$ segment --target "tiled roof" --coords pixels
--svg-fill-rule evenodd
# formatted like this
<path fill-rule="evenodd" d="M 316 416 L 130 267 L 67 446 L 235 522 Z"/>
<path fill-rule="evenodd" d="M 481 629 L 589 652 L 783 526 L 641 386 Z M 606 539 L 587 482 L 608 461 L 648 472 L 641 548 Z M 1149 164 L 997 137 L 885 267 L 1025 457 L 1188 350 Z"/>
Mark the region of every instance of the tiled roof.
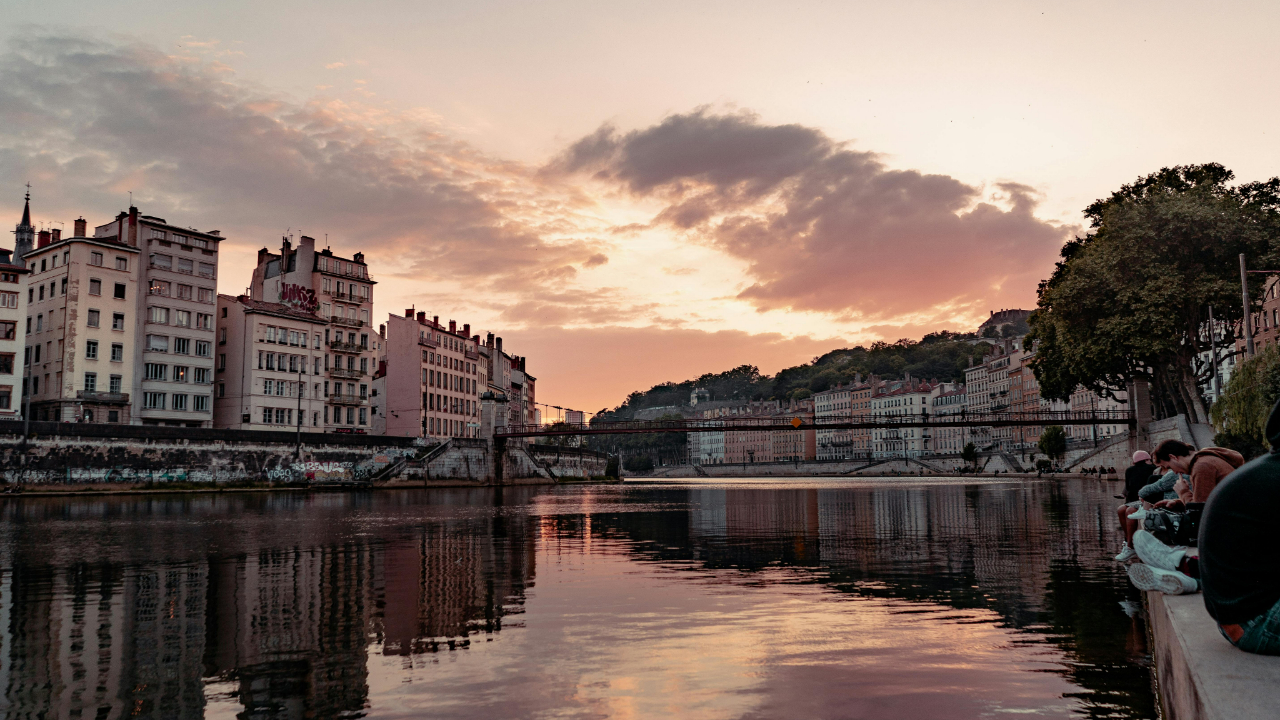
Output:
<path fill-rule="evenodd" d="M 226 295 L 218 295 L 229 302 L 236 302 L 245 307 L 247 311 L 264 313 L 293 318 L 323 324 L 328 323 L 315 314 L 303 311 L 287 305 Z"/>

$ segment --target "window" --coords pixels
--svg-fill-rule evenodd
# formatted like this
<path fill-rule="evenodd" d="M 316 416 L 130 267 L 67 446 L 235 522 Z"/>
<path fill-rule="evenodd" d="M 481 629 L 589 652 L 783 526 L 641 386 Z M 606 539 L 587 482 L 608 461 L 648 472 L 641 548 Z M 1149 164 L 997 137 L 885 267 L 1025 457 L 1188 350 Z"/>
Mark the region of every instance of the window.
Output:
<path fill-rule="evenodd" d="M 277 330 L 274 326 L 266 326 L 265 331 L 265 342 L 274 344 L 276 342 Z"/>
<path fill-rule="evenodd" d="M 150 233 L 150 237 L 153 238 L 163 240 L 165 239 L 166 235 L 165 231 L 159 229 L 151 228 Z"/>
<path fill-rule="evenodd" d="M 210 396 L 206 395 L 193 395 L 193 405 L 192 410 L 196 412 L 208 412 L 210 407 Z"/>
<path fill-rule="evenodd" d="M 0 308 L 12 308 L 16 309 L 18 307 L 19 295 L 15 292 L 0 292 Z"/>
<path fill-rule="evenodd" d="M 293 411 L 290 410 L 286 411 L 286 409 L 276 408 L 275 411 L 275 418 L 276 424 L 288 424 L 290 421 L 289 417 Z"/>
<path fill-rule="evenodd" d="M 17 325 L 16 321 L 0 321 L 0 340 L 11 340 L 16 338 L 16 329 Z"/>
<path fill-rule="evenodd" d="M 43 284 L 38 287 L 38 299 L 42 301 L 44 298 L 45 289 Z"/>
<path fill-rule="evenodd" d="M 109 392 L 119 394 L 122 389 L 122 376 L 112 374 L 109 378 Z"/>
<path fill-rule="evenodd" d="M 86 372 L 84 375 L 84 390 L 87 392 L 96 392 L 96 387 L 97 377 L 96 373 L 90 372 Z"/>
<path fill-rule="evenodd" d="M 175 326 L 180 327 L 190 327 L 191 321 L 191 315 L 190 311 L 178 310 L 173 314 L 175 315 L 174 322 Z"/>
<path fill-rule="evenodd" d="M 205 303 L 214 303 L 214 290 L 207 288 L 198 288 L 198 301 Z M 224 317 L 226 316 L 224 307 Z"/>
<path fill-rule="evenodd" d="M 114 298 L 119 299 L 126 299 L 126 285 L 123 283 L 115 283 L 114 288 Z"/>
<path fill-rule="evenodd" d="M 61 279 L 59 286 L 60 290 L 59 294 L 65 296 L 66 292 L 68 279 L 65 277 Z M 52 293 L 52 287 L 51 289 L 51 295 Z"/>
<path fill-rule="evenodd" d="M 201 313 L 196 313 L 196 328 L 204 330 L 213 330 L 213 317 L 211 314 Z M 225 329 L 224 327 L 223 338 L 223 342 L 225 342 Z"/>
<path fill-rule="evenodd" d="M 127 257 L 116 256 L 115 261 L 115 265 L 117 270 L 128 271 L 129 267 L 129 262 Z"/>
<path fill-rule="evenodd" d="M 359 408 L 359 424 L 363 426 L 367 424 L 367 409 L 362 407 L 363 408 Z"/>
<path fill-rule="evenodd" d="M 189 374 L 189 368 L 186 366 L 182 366 L 174 365 L 173 382 L 188 382 Z M 175 405 L 174 409 L 178 409 Z"/>
<path fill-rule="evenodd" d="M 15 354 L 11 353 L 0 353 L 0 374 L 13 374 L 14 370 Z"/>
<path fill-rule="evenodd" d="M 144 409 L 156 409 L 161 410 L 165 409 L 166 403 L 166 394 L 159 392 L 146 392 L 144 395 Z"/>
<path fill-rule="evenodd" d="M 86 343 L 86 359 L 98 359 L 98 341 L 94 340 L 88 340 Z"/>
<path fill-rule="evenodd" d="M 111 362 L 123 362 L 123 345 L 115 342 L 111 347 Z"/>
<path fill-rule="evenodd" d="M 264 379 L 264 395 L 274 395 L 275 381 L 270 379 Z"/>
<path fill-rule="evenodd" d="M 193 298 L 193 286 L 180 284 L 176 288 L 177 296 L 179 299 L 190 300 Z"/>
<path fill-rule="evenodd" d="M 43 314 L 38 314 L 36 320 L 36 332 L 41 332 L 43 329 Z"/>
<path fill-rule="evenodd" d="M 12 386 L 0 386 L 0 409 L 11 409 L 12 399 Z"/>
<path fill-rule="evenodd" d="M 225 383 L 219 383 L 217 387 L 217 396 L 221 398 L 221 397 L 225 397 Z"/>
<path fill-rule="evenodd" d="M 150 295 L 169 296 L 171 291 L 171 284 L 167 281 L 153 279 L 150 284 L 149 289 Z"/>
<path fill-rule="evenodd" d="M 174 354 L 181 354 L 185 355 L 190 354 L 190 339 L 186 338 L 180 338 L 174 337 Z"/>
<path fill-rule="evenodd" d="M 96 309 L 89 309 L 87 313 L 87 326 L 90 327 L 96 328 L 100 326 L 100 312 Z"/>
<path fill-rule="evenodd" d="M 150 257 L 151 267 L 168 270 L 172 268 L 173 260 L 172 256 L 161 254 L 152 254 Z"/>
<path fill-rule="evenodd" d="M 169 348 L 169 336 L 146 335 L 146 348 L 148 351 L 161 352 L 168 352 Z"/>
<path fill-rule="evenodd" d="M 194 382 L 198 384 L 207 384 L 211 383 L 211 372 L 209 368 L 196 368 L 194 371 Z"/>
<path fill-rule="evenodd" d="M 103 266 L 104 262 L 104 257 L 102 252 L 91 252 L 89 264 L 92 266 Z"/>
<path fill-rule="evenodd" d="M 188 394 L 175 393 L 172 397 L 172 410 L 178 411 L 180 410 L 184 411 L 187 410 L 188 404 Z"/>
<path fill-rule="evenodd" d="M 218 359 L 218 366 L 217 366 L 219 370 L 226 370 L 226 354 L 219 354 Z"/>
<path fill-rule="evenodd" d="M 193 261 L 189 258 L 177 258 L 177 271 L 186 274 L 193 274 Z"/>
<path fill-rule="evenodd" d="M 367 385 L 361 383 L 360 388 L 360 395 L 359 395 L 362 400 L 367 399 L 368 395 L 368 390 Z"/>
<path fill-rule="evenodd" d="M 211 357 L 212 344 L 207 341 L 196 341 L 196 357 Z"/>
<path fill-rule="evenodd" d="M 156 324 L 168 324 L 169 320 L 169 309 L 161 307 L 150 307 L 149 309 L 148 322 Z"/>
<path fill-rule="evenodd" d="M 167 380 L 167 372 L 168 366 L 164 364 L 152 363 L 144 363 L 144 376 L 146 380 L 158 380 L 162 381 Z"/>
<path fill-rule="evenodd" d="M 122 313 L 113 313 L 112 329 L 123 331 L 125 328 L 125 315 Z"/>
<path fill-rule="evenodd" d="M 263 408 L 263 418 L 262 422 L 266 424 L 273 424 L 273 416 L 274 414 L 272 408 Z"/>
<path fill-rule="evenodd" d="M 214 278 L 215 269 L 214 265 L 206 263 L 199 263 L 199 274 L 201 277 L 210 278 Z"/>

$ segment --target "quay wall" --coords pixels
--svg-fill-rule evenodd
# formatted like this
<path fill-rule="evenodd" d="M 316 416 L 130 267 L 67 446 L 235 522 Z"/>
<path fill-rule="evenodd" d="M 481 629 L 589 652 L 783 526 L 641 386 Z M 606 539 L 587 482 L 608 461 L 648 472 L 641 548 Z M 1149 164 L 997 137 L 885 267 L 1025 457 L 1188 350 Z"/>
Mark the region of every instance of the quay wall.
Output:
<path fill-rule="evenodd" d="M 31 423 L 29 435 L 24 438 L 21 423 L 0 421 L 0 479 L 7 483 L 65 489 L 69 486 L 162 486 L 167 483 L 221 484 L 288 483 L 470 485 L 553 483 L 565 479 L 588 479 L 604 475 L 608 457 L 592 451 L 511 444 L 503 449 L 499 475 L 493 443 L 482 439 L 455 439 L 439 445 L 416 438 L 387 436 L 301 433 L 301 459 L 297 433 L 40 422 Z"/>

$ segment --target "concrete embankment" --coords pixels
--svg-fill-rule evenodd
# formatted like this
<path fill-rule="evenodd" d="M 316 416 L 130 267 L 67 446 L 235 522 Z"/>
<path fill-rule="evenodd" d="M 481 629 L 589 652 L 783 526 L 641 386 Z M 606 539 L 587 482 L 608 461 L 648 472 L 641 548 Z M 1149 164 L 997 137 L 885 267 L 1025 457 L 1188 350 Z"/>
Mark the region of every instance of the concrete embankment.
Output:
<path fill-rule="evenodd" d="M 143 486 L 149 489 L 191 489 L 292 484 L 386 486 L 482 486 L 500 484 L 546 484 L 604 476 L 607 456 L 586 450 L 472 439 L 454 439 L 439 443 L 403 437 L 309 433 L 232 431 L 225 430 L 32 422 L 29 435 L 23 436 L 20 423 L 0 422 L 0 480 L 32 490 L 120 490 Z"/>
<path fill-rule="evenodd" d="M 1280 715 L 1280 657 L 1252 655 L 1236 649 L 1222 636 L 1207 612 L 1201 595 L 1167 596 L 1157 592 L 1147 592 L 1147 601 L 1160 700 L 1166 720 L 1269 720 Z"/>

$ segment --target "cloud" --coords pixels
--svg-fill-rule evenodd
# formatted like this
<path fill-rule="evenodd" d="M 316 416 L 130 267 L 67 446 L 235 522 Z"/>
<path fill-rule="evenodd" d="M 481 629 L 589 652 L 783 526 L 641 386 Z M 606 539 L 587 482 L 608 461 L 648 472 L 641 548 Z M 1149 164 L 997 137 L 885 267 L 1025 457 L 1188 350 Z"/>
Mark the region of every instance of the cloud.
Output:
<path fill-rule="evenodd" d="M 298 102 L 237 80 L 226 68 L 165 54 L 148 46 L 112 43 L 72 36 L 14 38 L 0 58 L 0 176 L 33 180 L 41 213 L 57 211 L 108 220 L 122 207 L 130 190 L 142 210 L 181 224 L 224 230 L 228 248 L 275 246 L 286 227 L 321 238 L 326 234 L 337 252 L 364 251 L 384 273 L 407 272 L 422 281 L 461 287 L 492 300 L 517 304 L 548 286 L 569 292 L 578 269 L 603 264 L 602 243 L 584 239 L 576 208 L 586 202 L 575 188 L 541 177 L 523 165 L 486 155 L 427 121 L 424 113 L 401 113 L 333 100 Z"/>
<path fill-rule="evenodd" d="M 853 150 L 816 129 L 797 125 L 768 125 L 751 113 L 717 114 L 703 109 L 671 116 L 650 127 L 625 133 L 608 124 L 573 144 L 542 170 L 548 176 L 583 176 L 664 205 L 652 223 L 675 229 L 747 262 L 749 281 L 737 296 L 762 311 L 780 309 L 820 311 L 850 321 L 881 321 L 932 308 L 936 317 L 980 314 L 985 307 L 1003 307 L 1033 301 L 1035 286 L 1072 230 L 1035 217 L 1038 196 L 1033 188 L 1015 183 L 1000 183 L 990 193 L 949 176 L 889 168 L 877 153 Z"/>
<path fill-rule="evenodd" d="M 346 66 L 346 64 L 342 62 L 332 62 L 334 63 L 329 63 L 325 65 L 325 69 L 338 69 Z"/>
<path fill-rule="evenodd" d="M 588 268 L 598 267 L 607 264 L 609 260 L 608 256 L 602 253 L 597 253 L 586 260 L 583 265 Z"/>

